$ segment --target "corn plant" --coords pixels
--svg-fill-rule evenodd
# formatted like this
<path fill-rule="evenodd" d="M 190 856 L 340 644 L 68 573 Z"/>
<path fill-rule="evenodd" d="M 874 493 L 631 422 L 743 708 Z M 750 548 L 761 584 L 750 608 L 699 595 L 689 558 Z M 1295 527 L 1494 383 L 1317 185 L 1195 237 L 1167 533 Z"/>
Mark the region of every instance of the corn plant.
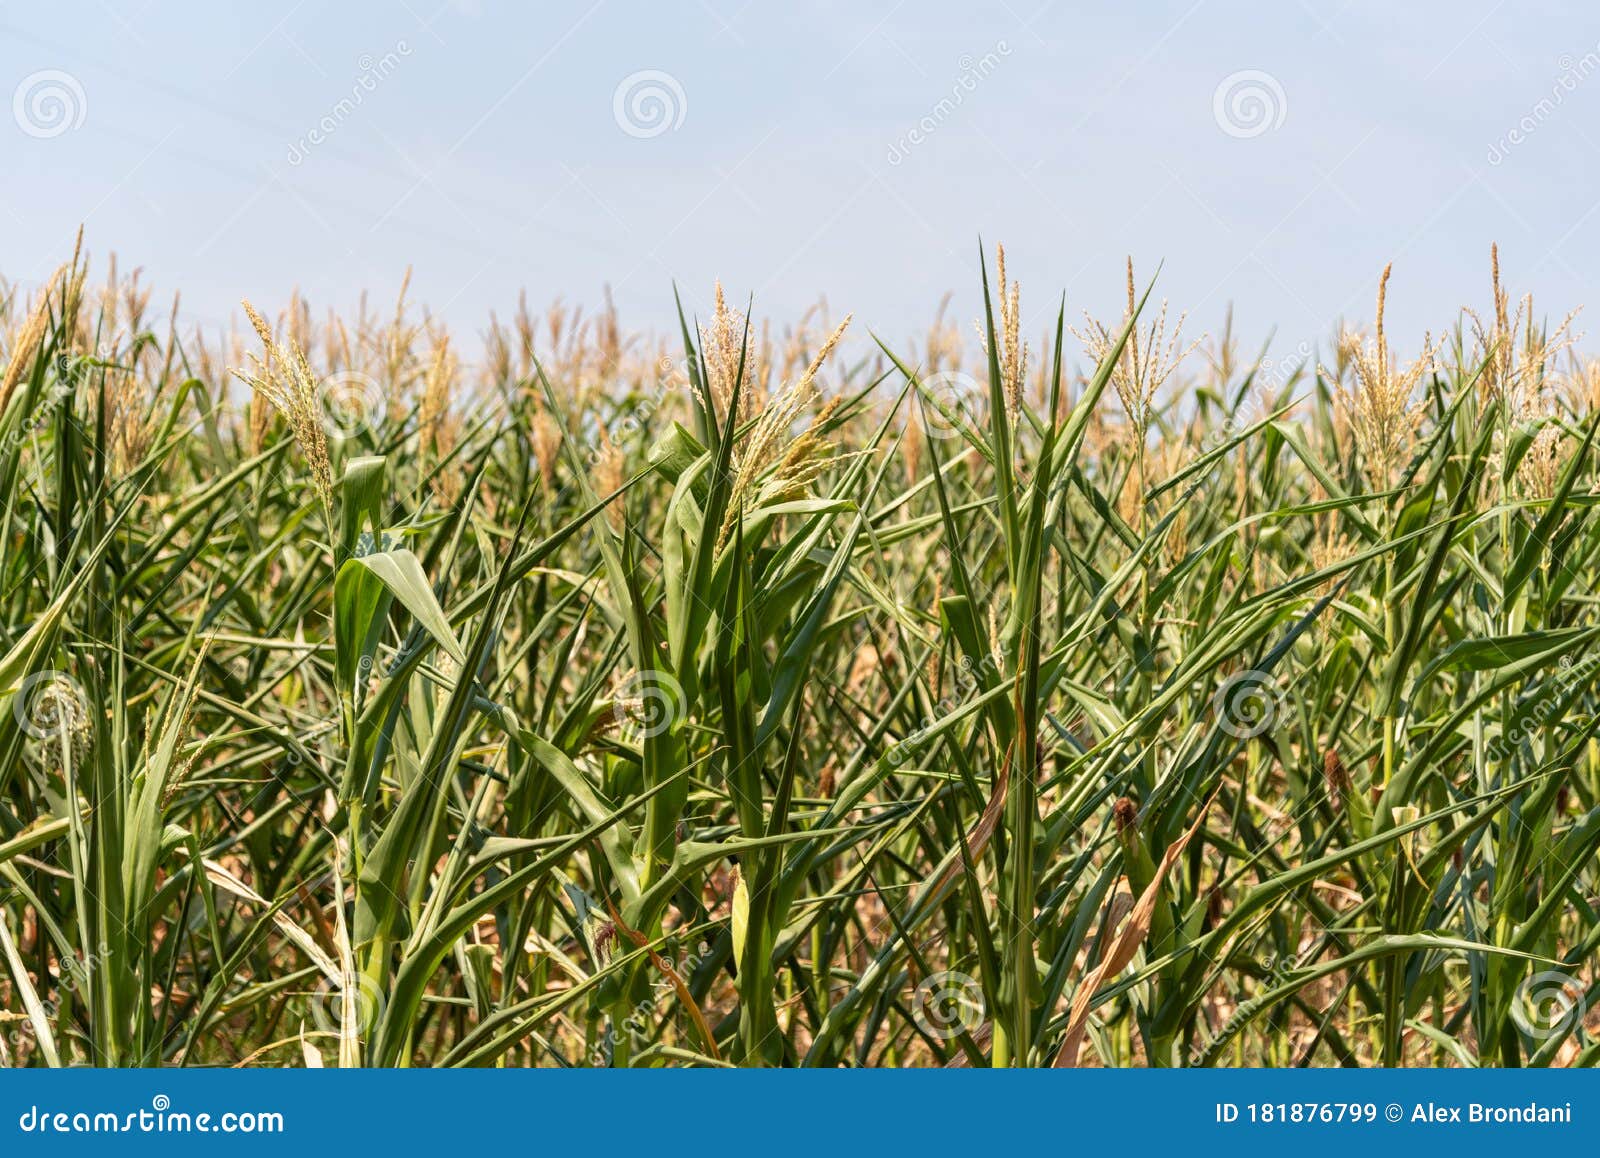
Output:
<path fill-rule="evenodd" d="M 970 352 L 940 319 L 924 342 L 896 345 L 813 314 L 778 335 L 716 294 L 666 340 L 561 308 L 491 324 L 477 357 L 401 295 L 392 315 L 319 320 L 298 296 L 239 335 L 186 331 L 115 267 L 97 288 L 83 251 L 31 294 L 0 286 L 0 1053 L 6 1065 L 741 1066 L 1594 1065 L 1597 851 L 1600 847 L 1600 527 L 1594 520 L 1600 368 L 1576 356 L 1569 330 L 1510 300 L 1493 254 L 1490 306 L 1402 360 L 1385 329 L 1386 269 L 1371 330 L 1342 329 L 1319 357 L 1241 357 L 1230 326 L 1201 353 L 1129 265 L 1122 318 L 1069 324 L 1065 299 L 1044 313 L 1038 346 L 1003 250 L 980 256 L 978 340 Z"/>

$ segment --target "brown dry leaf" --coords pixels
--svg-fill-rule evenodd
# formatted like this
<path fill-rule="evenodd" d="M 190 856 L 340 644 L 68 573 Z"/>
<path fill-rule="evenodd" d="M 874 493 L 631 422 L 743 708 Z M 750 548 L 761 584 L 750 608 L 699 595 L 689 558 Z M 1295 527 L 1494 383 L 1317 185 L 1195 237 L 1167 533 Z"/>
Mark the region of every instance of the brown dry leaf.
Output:
<path fill-rule="evenodd" d="M 1169 871 L 1203 823 L 1210 807 L 1209 800 L 1191 827 L 1167 849 L 1150 884 L 1140 897 L 1122 931 L 1102 961 L 1079 985 L 1069 1009 L 1067 1030 L 1055 1063 L 1056 1068 L 1076 1068 L 1079 1048 L 1086 1030 L 1094 996 L 1106 979 L 1115 975 L 1127 966 L 1146 937 L 1162 886 Z"/>

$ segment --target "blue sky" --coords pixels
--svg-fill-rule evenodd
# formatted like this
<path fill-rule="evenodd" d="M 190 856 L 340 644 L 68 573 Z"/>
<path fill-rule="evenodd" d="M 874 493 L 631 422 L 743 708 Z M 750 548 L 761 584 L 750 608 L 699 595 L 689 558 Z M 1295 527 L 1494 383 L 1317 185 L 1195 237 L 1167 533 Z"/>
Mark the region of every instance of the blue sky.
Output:
<path fill-rule="evenodd" d="M 13 115 L 0 119 L 0 273 L 26 284 L 64 259 L 80 221 L 92 252 L 142 267 L 162 292 L 182 289 L 188 318 L 218 324 L 242 296 L 277 307 L 297 285 L 319 306 L 390 299 L 407 264 L 415 266 L 414 295 L 457 326 L 476 327 L 526 289 L 532 302 L 597 302 L 609 283 L 627 325 L 662 328 L 671 321 L 673 281 L 703 310 L 714 276 L 776 320 L 795 319 L 820 296 L 893 342 L 921 333 L 947 289 L 962 320 L 976 315 L 976 239 L 1005 242 L 1032 334 L 1043 329 L 1064 289 L 1070 314 L 1119 312 L 1125 253 L 1147 274 L 1164 261 L 1158 293 L 1191 313 L 1190 331 L 1216 330 L 1230 301 L 1250 342 L 1277 328 L 1276 349 L 1326 337 L 1339 317 L 1368 318 L 1379 271 L 1393 259 L 1390 324 L 1397 341 L 1450 325 L 1458 305 L 1487 303 L 1489 242 L 1498 240 L 1511 290 L 1535 289 L 1540 312 L 1558 317 L 1585 299 L 1600 240 L 1600 6 L 1571 3 L 1231 3 L 1218 0 L 1106 4 L 882 2 L 775 5 L 729 0 L 669 4 L 569 3 L 113 4 L 0 2 L 0 87 Z"/>

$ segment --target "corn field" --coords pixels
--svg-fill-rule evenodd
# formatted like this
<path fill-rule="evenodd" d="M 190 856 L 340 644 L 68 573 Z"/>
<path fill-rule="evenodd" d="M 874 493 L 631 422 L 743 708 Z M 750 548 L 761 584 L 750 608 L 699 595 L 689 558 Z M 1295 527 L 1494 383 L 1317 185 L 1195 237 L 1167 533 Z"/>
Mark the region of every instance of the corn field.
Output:
<path fill-rule="evenodd" d="M 973 261 L 983 313 L 899 348 L 816 312 L 777 331 L 716 297 L 667 341 L 559 306 L 453 337 L 402 289 L 396 307 L 322 318 L 296 296 L 229 335 L 180 327 L 137 276 L 75 259 L 32 291 L 0 285 L 0 1055 L 6 1066 L 1588 1066 L 1600 1061 L 1600 690 L 1600 533 L 1595 446 L 1600 364 L 1583 362 L 1573 328 L 1505 291 L 1496 255 L 1478 305 L 1402 351 L 1382 323 L 1391 274 L 1374 275 L 1375 315 L 1293 358 L 1243 352 L 1231 331 L 1195 340 L 1129 264 L 1124 315 L 1098 322 L 1057 306 L 1029 315 L 1000 250 Z"/>

